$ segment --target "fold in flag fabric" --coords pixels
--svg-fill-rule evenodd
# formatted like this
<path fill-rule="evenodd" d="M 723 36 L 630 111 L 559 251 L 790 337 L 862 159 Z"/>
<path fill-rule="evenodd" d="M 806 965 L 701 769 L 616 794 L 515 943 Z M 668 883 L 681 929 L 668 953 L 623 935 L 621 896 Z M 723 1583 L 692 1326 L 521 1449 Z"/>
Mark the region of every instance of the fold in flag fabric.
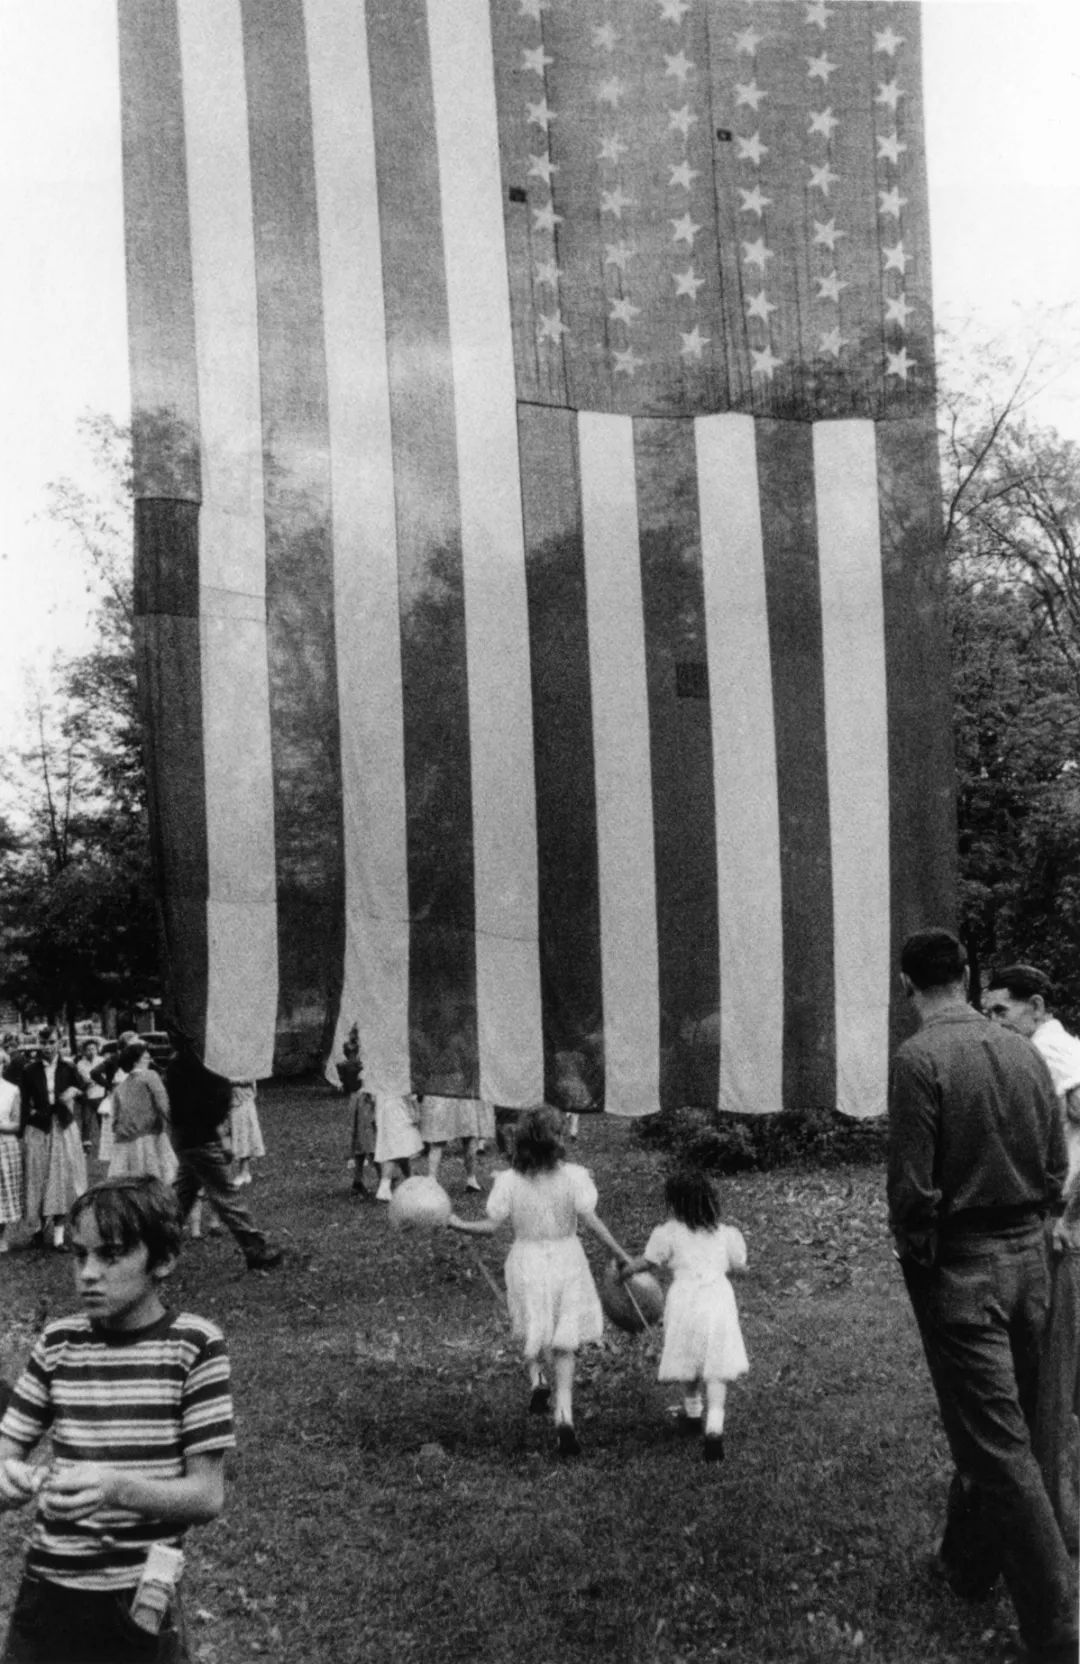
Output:
<path fill-rule="evenodd" d="M 214 1069 L 241 1078 L 322 1066 L 355 1022 L 368 1086 L 638 1114 L 683 1102 L 745 1112 L 834 1107 L 860 1117 L 883 1109 L 888 1049 L 903 1025 L 891 973 L 902 935 L 953 916 L 954 838 L 917 5 L 678 0 L 120 0 L 125 196 L 136 476 L 136 616 L 169 997 Z"/>

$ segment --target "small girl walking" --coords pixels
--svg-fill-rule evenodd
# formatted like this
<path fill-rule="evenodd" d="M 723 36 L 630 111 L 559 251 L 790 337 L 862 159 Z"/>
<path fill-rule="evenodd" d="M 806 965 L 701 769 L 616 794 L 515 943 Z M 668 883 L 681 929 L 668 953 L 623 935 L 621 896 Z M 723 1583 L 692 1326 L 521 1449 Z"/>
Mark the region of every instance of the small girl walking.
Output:
<path fill-rule="evenodd" d="M 652 1232 L 642 1256 L 623 1267 L 623 1277 L 642 1270 L 666 1269 L 673 1273 L 664 1311 L 664 1342 L 657 1378 L 682 1382 L 684 1399 L 681 1421 L 686 1431 L 699 1431 L 704 1409 L 705 1461 L 720 1462 L 725 1458 L 723 1437 L 727 1384 L 749 1368 L 729 1273 L 746 1269 L 746 1246 L 739 1230 L 721 1223 L 718 1194 L 705 1172 L 693 1168 L 671 1174 L 664 1189 L 669 1218 Z"/>
<path fill-rule="evenodd" d="M 544 1106 L 526 1111 L 518 1121 L 512 1168 L 497 1173 L 486 1203 L 487 1220 L 467 1221 L 452 1213 L 449 1226 L 466 1234 L 489 1235 L 508 1220 L 515 1235 L 504 1269 L 513 1333 L 521 1340 L 531 1387 L 530 1412 L 541 1414 L 548 1409 L 554 1383 L 554 1415 L 559 1455 L 578 1456 L 581 1448 L 573 1424 L 572 1392 L 577 1348 L 584 1343 L 601 1339 L 604 1313 L 578 1233 L 579 1222 L 587 1227 L 622 1264 L 629 1258 L 596 1214 L 597 1191 L 585 1167 L 566 1162 L 560 1113 Z"/>

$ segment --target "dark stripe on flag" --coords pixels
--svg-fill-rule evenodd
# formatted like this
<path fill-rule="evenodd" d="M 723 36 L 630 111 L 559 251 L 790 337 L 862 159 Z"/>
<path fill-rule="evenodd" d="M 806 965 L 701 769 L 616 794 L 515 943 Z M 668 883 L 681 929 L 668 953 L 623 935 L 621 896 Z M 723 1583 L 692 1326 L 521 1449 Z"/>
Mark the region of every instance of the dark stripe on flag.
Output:
<path fill-rule="evenodd" d="M 519 408 L 519 420 L 533 716 L 539 886 L 539 928 L 546 1101 L 568 1108 L 581 1108 L 585 1098 L 603 1101 L 602 1051 L 596 1040 L 603 1030 L 603 1012 L 596 823 L 596 796 L 579 466 L 574 413 L 527 405 Z"/>
<path fill-rule="evenodd" d="M 664 1107 L 689 1103 L 716 1104 L 718 1089 L 718 1055 L 714 1045 L 694 1046 L 691 1036 L 708 1032 L 701 1019 L 717 1020 L 720 998 L 715 798 L 694 422 L 639 419 L 634 428 L 650 734 L 660 996 L 661 1102 Z"/>
<path fill-rule="evenodd" d="M 344 948 L 343 822 L 333 600 L 329 435 L 315 188 L 303 14 L 301 0 L 241 0 L 248 91 L 261 374 L 266 541 L 267 642 L 273 767 L 279 970 L 279 1009 L 275 1067 L 287 1071 L 320 1065 L 330 1048 L 340 997 Z"/>
<path fill-rule="evenodd" d="M 932 414 L 876 424 L 880 504 L 888 716 L 890 795 L 891 924 L 893 968 L 898 967 L 900 948 L 908 933 L 931 926 L 954 927 L 956 902 L 956 818 L 948 646 L 944 618 L 945 564 L 942 543 L 938 442 Z M 912 1032 L 911 1012 L 893 975 L 889 1028 L 893 1046 Z"/>
<path fill-rule="evenodd" d="M 384 267 L 399 559 L 410 928 L 409 998 L 415 1087 L 421 1091 L 470 1096 L 478 1091 L 475 968 L 475 913 L 467 665 L 452 369 L 426 14 L 424 0 L 399 0 L 392 8 L 369 0 L 367 12 Z"/>
<path fill-rule="evenodd" d="M 201 1047 L 204 1039 L 208 968 L 207 913 L 208 863 L 202 733 L 198 526 L 200 487 L 197 380 L 180 53 L 175 0 L 120 0 L 119 23 L 128 309 L 133 412 L 135 645 L 149 802 L 151 846 L 158 893 L 164 984 L 174 1014 Z"/>
<path fill-rule="evenodd" d="M 164 983 L 171 1010 L 201 1050 L 204 1043 L 208 980 L 207 896 L 208 862 L 204 759 L 200 737 L 203 731 L 200 630 L 198 611 L 198 504 L 158 500 L 135 503 L 135 643 L 153 861 L 160 904 Z"/>
<path fill-rule="evenodd" d="M 197 385 L 183 106 L 176 0 L 120 0 L 119 39 L 129 346 L 133 413 L 132 434 L 136 498 L 200 498 Z"/>
<path fill-rule="evenodd" d="M 756 429 L 776 739 L 784 960 L 784 1109 L 835 1106 L 835 1025 L 832 894 L 820 587 L 818 573 L 811 425 L 761 419 Z"/>

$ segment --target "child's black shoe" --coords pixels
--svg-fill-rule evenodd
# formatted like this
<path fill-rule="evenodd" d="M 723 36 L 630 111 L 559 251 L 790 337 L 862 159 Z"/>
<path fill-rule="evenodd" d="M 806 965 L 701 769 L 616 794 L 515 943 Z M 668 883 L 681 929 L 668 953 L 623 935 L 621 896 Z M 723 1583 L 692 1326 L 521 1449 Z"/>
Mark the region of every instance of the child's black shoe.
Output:
<path fill-rule="evenodd" d="M 557 1444 L 558 1452 L 561 1457 L 578 1457 L 581 1453 L 581 1446 L 573 1427 L 567 1423 L 561 1423 L 557 1429 Z"/>
<path fill-rule="evenodd" d="M 528 1405 L 530 1414 L 541 1415 L 547 1412 L 550 1402 L 551 1393 L 549 1387 L 541 1384 L 533 1388 Z"/>
<path fill-rule="evenodd" d="M 725 1457 L 724 1440 L 721 1434 L 706 1434 L 704 1441 L 704 1458 L 706 1462 L 717 1463 L 723 1462 Z"/>

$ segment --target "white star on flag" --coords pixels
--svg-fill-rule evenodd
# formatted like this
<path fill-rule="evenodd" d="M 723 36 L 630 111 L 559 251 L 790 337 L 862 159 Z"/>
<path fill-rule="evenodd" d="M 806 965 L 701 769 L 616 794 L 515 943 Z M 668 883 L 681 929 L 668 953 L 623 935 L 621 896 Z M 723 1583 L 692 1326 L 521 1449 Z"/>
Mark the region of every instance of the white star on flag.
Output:
<path fill-rule="evenodd" d="M 734 36 L 736 52 L 751 55 L 755 53 L 758 46 L 764 37 L 751 28 Z"/>
<path fill-rule="evenodd" d="M 537 285 L 543 284 L 557 289 L 561 273 L 556 261 L 552 260 L 537 263 L 534 269 L 534 279 Z"/>
<path fill-rule="evenodd" d="M 827 83 L 830 76 L 838 67 L 837 63 L 830 61 L 825 53 L 818 57 L 807 56 L 808 70 L 808 79 L 818 78 Z"/>
<path fill-rule="evenodd" d="M 906 346 L 901 348 L 897 353 L 886 350 L 886 375 L 895 375 L 906 382 L 908 375 L 916 366 L 916 362 L 908 357 Z"/>
<path fill-rule="evenodd" d="M 905 95 L 904 90 L 900 88 L 896 80 L 879 84 L 878 91 L 875 97 L 875 103 L 888 107 L 895 111 L 897 107 L 899 98 Z"/>
<path fill-rule="evenodd" d="M 525 71 L 539 74 L 542 78 L 546 67 L 554 62 L 554 58 L 545 53 L 542 45 L 535 48 L 522 50 L 522 66 Z"/>
<path fill-rule="evenodd" d="M 770 314 L 778 309 L 777 305 L 768 301 L 766 291 L 762 290 L 746 300 L 746 310 L 748 317 L 756 317 L 768 324 Z"/>
<path fill-rule="evenodd" d="M 894 270 L 904 273 L 907 263 L 911 260 L 912 256 L 905 254 L 902 240 L 892 247 L 883 247 L 882 252 L 885 259 L 885 271 Z"/>
<path fill-rule="evenodd" d="M 764 273 L 767 259 L 773 257 L 773 251 L 766 246 L 763 237 L 753 242 L 742 241 L 744 264 L 758 267 Z"/>
<path fill-rule="evenodd" d="M 612 77 L 600 83 L 597 92 L 597 97 L 600 102 L 609 104 L 613 107 L 617 106 L 625 91 L 625 86 L 618 78 Z"/>
<path fill-rule="evenodd" d="M 613 352 L 615 374 L 626 374 L 632 377 L 640 365 L 644 363 L 644 359 L 634 353 L 632 347 L 624 350 L 617 350 Z"/>
<path fill-rule="evenodd" d="M 556 225 L 563 222 L 563 216 L 556 214 L 551 203 L 538 208 L 534 208 L 534 230 L 553 232 Z"/>
<path fill-rule="evenodd" d="M 601 191 L 600 214 L 610 213 L 616 218 L 621 218 L 623 209 L 633 205 L 633 200 L 626 195 L 618 185 L 613 191 Z"/>
<path fill-rule="evenodd" d="M 692 111 L 687 104 L 680 108 L 669 110 L 669 129 L 681 131 L 685 139 L 688 134 L 690 126 L 698 120 L 696 112 Z"/>
<path fill-rule="evenodd" d="M 830 141 L 834 129 L 840 125 L 839 120 L 833 114 L 831 106 L 820 112 L 811 112 L 809 130 L 810 135 L 820 134 Z"/>
<path fill-rule="evenodd" d="M 819 353 L 823 356 L 831 356 L 838 359 L 842 346 L 849 344 L 849 340 L 841 335 L 839 327 L 836 327 L 830 331 L 822 334 L 820 338 Z"/>
<path fill-rule="evenodd" d="M 883 52 L 891 56 L 895 54 L 898 47 L 902 44 L 905 38 L 895 33 L 891 26 L 884 31 L 875 31 L 874 38 L 874 52 Z"/>
<path fill-rule="evenodd" d="M 601 149 L 599 153 L 598 160 L 617 164 L 621 155 L 625 154 L 629 147 L 618 135 L 609 135 L 602 139 Z"/>
<path fill-rule="evenodd" d="M 752 81 L 748 83 L 736 83 L 735 89 L 736 101 L 737 106 L 746 105 L 752 108 L 756 112 L 762 99 L 768 94 L 757 86 L 756 81 Z"/>
<path fill-rule="evenodd" d="M 753 191 L 738 187 L 742 201 L 740 211 L 752 213 L 760 217 L 765 207 L 771 205 L 772 199 L 765 196 L 759 186 L 755 186 Z"/>
<path fill-rule="evenodd" d="M 674 76 L 681 84 L 685 83 L 691 70 L 695 69 L 695 64 L 680 50 L 679 54 L 671 55 L 665 54 L 665 74 Z"/>
<path fill-rule="evenodd" d="M 618 37 L 614 28 L 609 22 L 599 26 L 595 26 L 593 31 L 594 37 L 594 44 L 599 48 L 609 52 L 613 51 Z"/>
<path fill-rule="evenodd" d="M 813 242 L 815 246 L 827 247 L 830 251 L 834 250 L 838 239 L 846 235 L 845 231 L 836 227 L 835 219 L 831 219 L 827 222 L 814 221 L 814 231 Z"/>
<path fill-rule="evenodd" d="M 559 344 L 563 335 L 569 333 L 568 328 L 563 322 L 560 314 L 557 312 L 551 315 L 541 314 L 538 320 L 539 327 L 538 338 L 540 342 L 549 341 Z"/>
<path fill-rule="evenodd" d="M 807 25 L 814 24 L 824 30 L 833 11 L 825 5 L 824 0 L 812 0 L 807 4 L 805 21 Z"/>
<path fill-rule="evenodd" d="M 680 332 L 682 339 L 681 355 L 689 359 L 701 360 L 704 346 L 710 342 L 711 338 L 701 334 L 699 327 L 695 324 L 694 328 L 689 332 Z"/>
<path fill-rule="evenodd" d="M 609 320 L 615 322 L 621 322 L 629 327 L 632 323 L 634 317 L 640 313 L 641 308 L 635 305 L 627 297 L 611 299 L 611 310 L 609 314 Z"/>
<path fill-rule="evenodd" d="M 760 133 L 756 132 L 750 137 L 736 135 L 736 142 L 739 148 L 737 160 L 749 160 L 756 165 L 760 165 L 763 156 L 768 154 L 769 148 L 761 142 Z"/>
<path fill-rule="evenodd" d="M 782 364 L 783 360 L 772 353 L 771 345 L 761 349 L 751 349 L 752 367 L 752 374 L 765 376 L 767 379 L 771 379 L 775 370 Z"/>
<path fill-rule="evenodd" d="M 913 309 L 907 300 L 905 294 L 894 297 L 886 298 L 885 322 L 896 322 L 902 329 L 906 327 L 907 318 Z"/>
<path fill-rule="evenodd" d="M 613 265 L 625 273 L 629 262 L 636 252 L 635 246 L 623 241 L 618 243 L 605 245 L 605 264 Z"/>
<path fill-rule="evenodd" d="M 672 237 L 675 242 L 684 241 L 692 248 L 694 240 L 701 226 L 693 222 L 691 217 L 688 213 L 679 218 L 669 220 L 673 228 Z"/>
<path fill-rule="evenodd" d="M 530 125 L 535 124 L 547 131 L 552 120 L 556 119 L 556 113 L 551 110 L 545 98 L 537 103 L 527 103 L 527 120 Z"/>
<path fill-rule="evenodd" d="M 529 156 L 530 164 L 527 176 L 542 178 L 549 187 L 553 173 L 559 171 L 557 165 L 552 162 L 550 156 L 546 154 Z"/>
<path fill-rule="evenodd" d="M 907 198 L 901 196 L 897 186 L 888 191 L 879 191 L 879 214 L 883 216 L 890 216 L 899 219 L 902 207 L 906 204 Z"/>
<path fill-rule="evenodd" d="M 706 279 L 697 277 L 693 265 L 681 273 L 672 273 L 676 287 L 676 297 L 687 296 L 695 301 L 697 292 L 705 284 Z"/>
<path fill-rule="evenodd" d="M 691 168 L 688 161 L 684 161 L 677 165 L 669 164 L 670 174 L 670 188 L 679 187 L 689 191 L 693 180 L 699 176 L 699 171 Z"/>
<path fill-rule="evenodd" d="M 667 20 L 678 24 L 686 12 L 690 10 L 689 0 L 659 0 L 661 11 L 661 20 Z"/>
<path fill-rule="evenodd" d="M 820 277 L 817 280 L 819 286 L 817 300 L 829 300 L 838 303 L 840 298 L 840 292 L 850 285 L 839 277 L 835 270 L 826 276 Z"/>
<path fill-rule="evenodd" d="M 840 178 L 839 174 L 830 169 L 827 163 L 819 167 L 811 167 L 811 174 L 809 182 L 809 188 L 816 188 L 821 190 L 827 197 L 830 193 L 831 185 L 837 182 Z"/>
<path fill-rule="evenodd" d="M 899 140 L 898 134 L 894 133 L 890 135 L 877 135 L 878 155 L 878 160 L 887 160 L 895 164 L 899 164 L 900 154 L 908 149 L 907 144 Z"/>

